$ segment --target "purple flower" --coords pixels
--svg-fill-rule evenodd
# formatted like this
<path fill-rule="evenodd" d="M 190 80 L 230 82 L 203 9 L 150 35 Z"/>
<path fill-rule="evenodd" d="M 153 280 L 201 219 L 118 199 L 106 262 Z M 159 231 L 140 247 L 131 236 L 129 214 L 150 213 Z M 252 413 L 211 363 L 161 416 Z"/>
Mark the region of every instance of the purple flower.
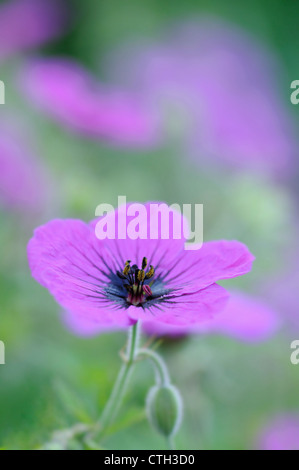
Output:
<path fill-rule="evenodd" d="M 16 131 L 1 124 L 0 129 L 0 206 L 7 208 L 14 208 L 14 209 L 35 211 L 39 210 L 45 197 L 45 191 L 43 177 L 41 169 L 35 158 L 30 153 L 25 142 Z"/>
<path fill-rule="evenodd" d="M 260 435 L 258 439 L 258 445 L 259 449 L 264 450 L 299 450 L 299 414 L 293 413 L 295 414 L 289 414 L 278 415 L 267 425 Z"/>
<path fill-rule="evenodd" d="M 110 62 L 111 75 L 121 77 L 125 84 L 143 93 L 148 99 L 149 104 L 159 110 L 161 120 L 169 123 L 174 126 L 173 137 L 180 133 L 184 143 L 184 149 L 198 161 L 225 162 L 237 167 L 269 172 L 280 175 L 288 171 L 297 157 L 295 132 L 290 118 L 278 93 L 277 79 L 280 75 L 279 67 L 265 48 L 242 30 L 232 25 L 223 23 L 217 20 L 202 20 L 186 23 L 156 43 L 141 43 L 122 48 Z"/>
<path fill-rule="evenodd" d="M 282 313 L 286 323 L 292 331 L 299 331 L 298 299 L 299 272 L 298 267 L 299 258 L 297 248 L 292 244 L 289 245 L 293 248 L 292 258 L 290 261 L 290 253 L 288 253 L 285 269 L 282 268 L 280 274 L 275 276 L 267 285 L 265 289 L 267 296 L 271 298 L 275 307 Z"/>
<path fill-rule="evenodd" d="M 40 59 L 32 62 L 27 66 L 21 78 L 23 89 L 29 97 L 38 107 L 67 128 L 82 135 L 96 139 L 103 139 L 116 144 L 135 146 L 147 146 L 156 141 L 156 127 L 154 118 L 151 112 L 143 106 L 142 101 L 133 93 L 129 93 L 120 89 L 112 89 L 103 84 L 98 83 L 96 79 L 79 65 L 67 59 Z"/>
<path fill-rule="evenodd" d="M 1 61 L 18 52 L 42 44 L 57 35 L 61 30 L 64 23 L 64 14 L 61 7 L 61 3 L 57 0 L 12 0 L 6 2 L 0 6 L 0 61 Z"/>
<path fill-rule="evenodd" d="M 176 238 L 172 236 L 174 224 L 182 227 L 185 222 L 180 213 L 169 210 L 169 239 L 162 239 L 160 227 L 157 239 L 151 239 L 151 228 L 154 224 L 150 217 L 150 202 L 144 206 L 147 219 L 142 221 L 143 236 L 133 240 L 129 238 L 122 239 L 119 235 L 118 228 L 119 221 L 132 205 L 123 206 L 107 216 L 107 220 L 115 220 L 116 234 L 114 239 L 99 240 L 95 234 L 96 221 L 86 224 L 79 220 L 55 220 L 37 229 L 28 246 L 29 262 L 33 277 L 41 284 L 49 290 L 59 304 L 77 320 L 87 324 L 94 323 L 95 327 L 104 330 L 108 328 L 123 328 L 140 321 L 151 320 L 171 325 L 196 325 L 210 318 L 223 309 L 228 297 L 226 290 L 217 284 L 217 280 L 231 278 L 244 274 L 251 270 L 253 257 L 245 245 L 236 241 L 217 241 L 205 243 L 201 249 L 193 251 L 184 250 L 185 237 Z M 134 223 L 135 218 L 127 215 L 127 228 Z"/>

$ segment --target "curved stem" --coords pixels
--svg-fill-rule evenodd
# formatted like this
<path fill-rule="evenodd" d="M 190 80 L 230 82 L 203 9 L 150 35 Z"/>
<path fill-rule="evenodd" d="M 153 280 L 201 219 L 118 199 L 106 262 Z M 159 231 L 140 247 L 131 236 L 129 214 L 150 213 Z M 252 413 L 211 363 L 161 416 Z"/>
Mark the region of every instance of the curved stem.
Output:
<path fill-rule="evenodd" d="M 169 373 L 166 365 L 162 359 L 158 354 L 151 350 L 144 348 L 145 349 L 140 349 L 138 352 L 137 359 L 141 358 L 140 359 L 145 357 L 150 359 L 153 363 L 154 364 L 158 379 L 159 384 L 163 386 L 168 385 L 169 385 L 170 381 Z"/>
<path fill-rule="evenodd" d="M 99 430 L 95 438 L 99 438 L 103 436 L 106 430 L 111 424 L 120 406 L 127 387 L 128 383 L 136 357 L 138 346 L 138 339 L 139 335 L 138 328 L 138 323 L 136 323 L 131 329 L 129 333 L 126 358 L 125 357 L 125 362 L 122 366 L 109 399 L 102 414 L 99 425 Z"/>

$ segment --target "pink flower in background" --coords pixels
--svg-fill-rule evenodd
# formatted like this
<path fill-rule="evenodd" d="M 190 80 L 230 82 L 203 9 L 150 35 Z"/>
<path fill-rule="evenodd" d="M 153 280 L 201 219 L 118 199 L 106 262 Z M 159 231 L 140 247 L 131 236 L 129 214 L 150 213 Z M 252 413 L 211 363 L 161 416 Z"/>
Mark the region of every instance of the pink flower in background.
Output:
<path fill-rule="evenodd" d="M 183 150 L 200 162 L 225 162 L 236 167 L 268 172 L 281 176 L 289 171 L 297 157 L 295 134 L 292 122 L 279 95 L 278 80 L 281 71 L 265 47 L 247 34 L 233 25 L 210 19 L 198 21 L 188 22 L 159 41 L 154 42 L 144 41 L 121 49 L 112 59 L 108 57 L 107 66 L 114 81 L 119 83 L 120 78 L 127 87 L 132 87 L 148 98 L 148 105 L 160 111 L 161 127 L 167 125 L 175 126 L 172 137 L 177 141 L 177 134 L 183 139 Z"/>
<path fill-rule="evenodd" d="M 299 413 L 289 414 L 285 414 L 275 417 L 265 428 L 260 435 L 258 439 L 258 448 L 262 450 L 299 450 Z"/>
<path fill-rule="evenodd" d="M 0 206 L 11 209 L 37 211 L 40 209 L 45 198 L 45 190 L 42 172 L 40 166 L 31 153 L 26 143 L 16 131 L 1 124 L 0 129 Z"/>
<path fill-rule="evenodd" d="M 299 273 L 298 266 L 299 260 L 298 251 L 292 254 L 292 260 L 288 259 L 289 263 L 288 264 L 287 269 L 281 270 L 282 271 L 279 276 L 277 275 L 268 283 L 266 291 L 268 296 L 272 299 L 273 303 L 282 313 L 287 326 L 293 331 L 299 331 L 299 322 L 298 299 Z"/>
<path fill-rule="evenodd" d="M 98 82 L 89 72 L 79 65 L 67 59 L 59 59 L 44 59 L 36 60 L 28 64 L 21 78 L 23 88 L 27 96 L 43 111 L 64 126 L 73 131 L 91 138 L 105 140 L 119 145 L 140 146 L 152 145 L 157 139 L 155 121 L 152 114 L 145 108 L 140 100 L 132 93 L 119 89 L 114 89 Z"/>
<path fill-rule="evenodd" d="M 62 30 L 65 20 L 65 15 L 62 6 L 63 2 L 56 0 L 11 0 L 0 5 L 0 61 L 14 54 L 32 47 L 41 45 L 59 34 Z"/>
<path fill-rule="evenodd" d="M 124 328 L 140 320 L 144 321 L 150 319 L 154 322 L 180 326 L 185 325 L 197 325 L 223 310 L 228 297 L 226 290 L 217 284 L 217 280 L 231 278 L 244 274 L 251 270 L 253 258 L 245 245 L 236 241 L 218 241 L 205 243 L 200 250 L 192 251 L 184 251 L 184 236 L 179 239 L 161 239 L 161 229 L 157 240 L 150 239 L 150 204 L 145 204 L 147 223 L 143 222 L 146 238 L 128 239 L 120 239 L 117 231 L 115 239 L 98 240 L 95 234 L 96 222 L 86 224 L 79 220 L 55 220 L 37 229 L 28 246 L 29 264 L 34 278 L 51 292 L 58 303 L 74 317 L 75 321 L 80 321 L 83 329 L 91 323 L 103 330 L 110 328 Z M 170 235 L 174 222 L 182 227 L 185 222 L 180 213 L 170 211 Z M 116 219 L 116 229 L 120 218 L 131 205 L 127 205 L 110 214 L 107 220 Z M 134 218 L 127 216 L 128 227 Z"/>
<path fill-rule="evenodd" d="M 194 328 L 186 327 L 177 327 L 159 324 L 159 325 L 152 321 L 147 321 L 143 323 L 143 328 L 146 333 L 161 336 L 179 336 L 191 334 L 214 334 L 228 336 L 246 342 L 257 342 L 266 340 L 276 333 L 280 325 L 280 321 L 277 313 L 265 303 L 260 300 L 240 292 L 230 292 L 230 297 L 223 311 L 214 318 L 206 321 Z"/>

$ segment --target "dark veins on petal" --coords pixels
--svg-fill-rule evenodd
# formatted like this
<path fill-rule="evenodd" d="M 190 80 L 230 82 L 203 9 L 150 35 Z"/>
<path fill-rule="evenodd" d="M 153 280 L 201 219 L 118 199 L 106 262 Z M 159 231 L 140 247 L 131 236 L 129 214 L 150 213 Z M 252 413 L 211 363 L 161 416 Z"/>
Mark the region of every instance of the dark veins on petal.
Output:
<path fill-rule="evenodd" d="M 143 257 L 141 269 L 135 264 L 131 266 L 131 262 L 127 260 L 122 271 L 117 270 L 120 263 L 113 257 L 113 268 L 98 251 L 93 247 L 95 254 L 100 258 L 106 269 L 101 268 L 94 263 L 78 246 L 71 245 L 98 273 L 97 275 L 91 273 L 82 268 L 82 265 L 77 265 L 72 259 L 68 259 L 69 263 L 87 276 L 89 280 L 80 276 L 71 275 L 60 268 L 60 271 L 80 282 L 74 285 L 80 290 L 84 289 L 84 295 L 90 299 L 94 299 L 95 304 L 102 304 L 107 305 L 113 303 L 115 308 L 127 308 L 131 306 L 140 307 L 144 309 L 154 307 L 159 308 L 159 304 L 164 303 L 166 304 L 177 303 L 178 298 L 175 294 L 176 289 L 170 289 L 165 287 L 164 276 L 156 275 L 155 269 L 152 265 L 148 266 L 147 258 Z"/>
<path fill-rule="evenodd" d="M 135 264 L 131 266 L 131 260 L 126 261 L 125 265 L 122 271 L 116 271 L 116 274 L 110 270 L 110 282 L 104 290 L 107 298 L 121 304 L 126 308 L 132 305 L 137 307 L 148 308 L 163 302 L 167 296 L 171 291 L 170 289 L 166 289 L 162 280 L 157 277 L 155 279 L 155 269 L 151 264 L 148 268 L 148 262 L 146 257 L 143 257 L 141 268 L 140 268 Z"/>

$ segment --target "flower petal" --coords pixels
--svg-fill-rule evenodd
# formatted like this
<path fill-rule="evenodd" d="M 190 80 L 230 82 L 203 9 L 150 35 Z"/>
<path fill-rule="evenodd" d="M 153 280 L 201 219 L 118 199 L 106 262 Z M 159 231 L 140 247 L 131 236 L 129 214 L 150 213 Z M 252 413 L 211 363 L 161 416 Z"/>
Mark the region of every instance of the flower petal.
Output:
<path fill-rule="evenodd" d="M 199 325 L 193 325 L 186 327 L 175 327 L 149 321 L 143 323 L 143 328 L 146 333 L 162 336 L 179 336 L 191 334 L 217 334 L 232 337 L 238 340 L 246 342 L 255 342 L 267 340 L 277 331 L 280 325 L 280 320 L 277 313 L 262 301 L 241 292 L 232 292 L 226 306 L 222 312 L 210 320 L 206 321 Z"/>
<path fill-rule="evenodd" d="M 29 63 L 23 72 L 21 77 L 22 87 L 26 93 L 37 106 L 60 123 L 71 130 L 95 139 L 104 139 L 118 145 L 139 146 L 150 146 L 156 142 L 157 134 L 156 124 L 151 112 L 142 105 L 141 100 L 132 93 L 128 93 L 122 90 L 109 89 L 106 85 L 101 84 L 86 70 L 74 61 L 61 58 L 57 59 L 40 59 Z"/>
<path fill-rule="evenodd" d="M 102 255 L 103 242 L 97 240 L 91 227 L 79 220 L 55 220 L 36 230 L 34 236 L 29 243 L 28 248 L 29 264 L 34 278 L 51 292 L 58 303 L 68 310 L 80 316 L 84 316 L 99 324 L 117 324 L 121 326 L 132 324 L 125 312 L 116 302 L 110 301 L 103 293 L 103 288 L 109 281 L 110 269 L 107 265 Z"/>
<path fill-rule="evenodd" d="M 106 215 L 107 224 L 112 226 L 115 222 L 115 237 L 105 240 L 105 247 L 107 254 L 107 258 L 111 257 L 118 260 L 119 269 L 123 269 L 124 264 L 127 260 L 131 260 L 131 265 L 136 264 L 141 267 L 143 257 L 147 257 L 148 261 L 148 265 L 154 265 L 156 272 L 165 271 L 170 262 L 175 262 L 179 253 L 184 253 L 184 244 L 186 240 L 184 234 L 187 235 L 189 230 L 187 221 L 179 211 L 170 209 L 165 203 L 159 202 L 149 202 L 141 205 L 132 203 L 120 206 L 117 210 L 109 213 Z M 137 226 L 135 231 L 133 226 L 130 232 L 130 226 L 140 214 L 140 224 L 143 228 Z M 93 220 L 91 225 L 98 236 L 97 224 L 101 219 Z M 158 207 L 161 211 L 162 215 L 157 220 L 153 213 Z M 132 235 L 135 236 L 135 232 L 145 237 L 143 238 L 131 239 Z M 167 222 L 169 226 L 165 228 L 160 224 L 163 216 L 163 222 Z M 178 238 L 174 238 L 173 234 L 178 231 Z"/>
<path fill-rule="evenodd" d="M 163 301 L 148 308 L 143 308 L 131 306 L 128 310 L 128 314 L 132 320 L 152 321 L 158 324 L 160 322 L 167 325 L 180 326 L 193 325 L 198 324 L 212 318 L 216 314 L 223 310 L 226 304 L 229 295 L 225 289 L 217 284 L 214 284 L 204 289 L 196 292 L 180 295 L 166 295 Z"/>
<path fill-rule="evenodd" d="M 292 413 L 294 414 L 288 413 L 279 415 L 273 418 L 268 424 L 262 432 L 258 439 L 258 448 L 261 450 L 299 450 L 299 416 L 297 412 Z"/>
<path fill-rule="evenodd" d="M 184 291 L 187 292 L 200 289 L 212 284 L 222 279 L 227 279 L 236 277 L 247 273 L 251 270 L 254 257 L 243 243 L 236 241 L 214 241 L 206 243 L 198 250 L 184 252 L 174 263 L 169 265 L 167 270 L 162 272 L 161 276 L 166 285 L 170 288 L 179 284 L 184 286 Z"/>

